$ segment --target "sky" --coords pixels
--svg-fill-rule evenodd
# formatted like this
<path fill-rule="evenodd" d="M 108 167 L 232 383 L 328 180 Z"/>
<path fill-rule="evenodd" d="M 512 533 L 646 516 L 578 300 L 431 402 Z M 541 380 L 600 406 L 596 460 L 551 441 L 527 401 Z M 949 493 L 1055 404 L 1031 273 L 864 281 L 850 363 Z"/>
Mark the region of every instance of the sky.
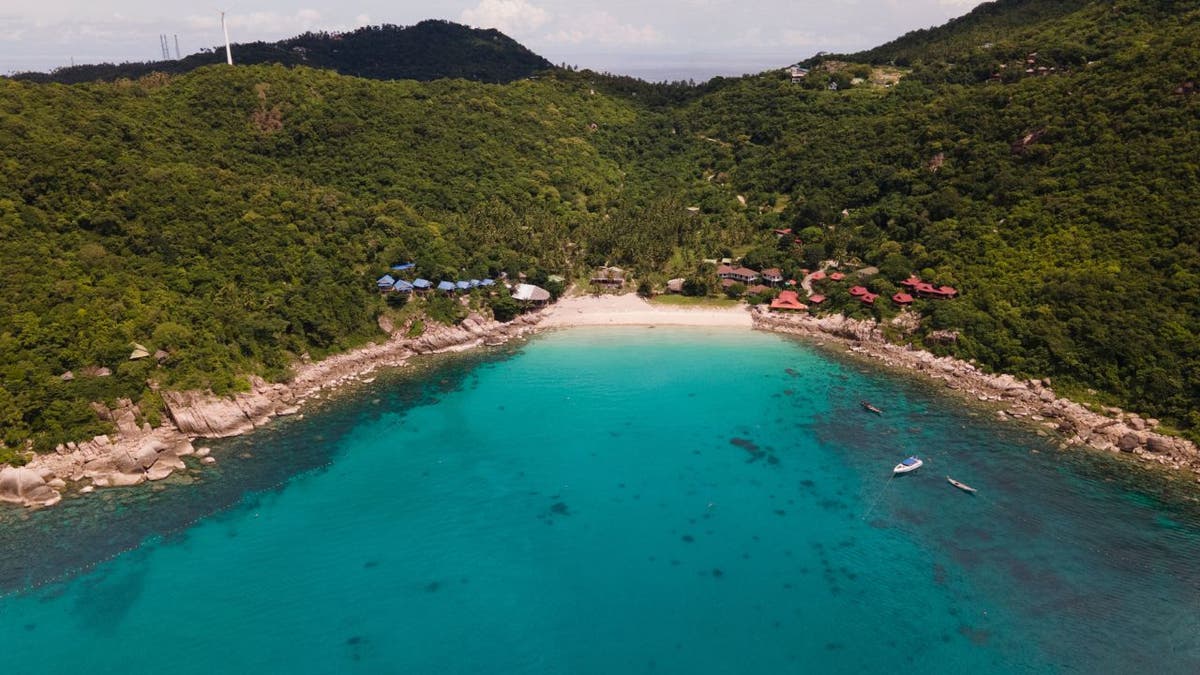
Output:
<path fill-rule="evenodd" d="M 821 51 L 846 52 L 875 46 L 913 29 L 938 25 L 973 8 L 979 0 L 450 0 L 439 2 L 404 0 L 301 0 L 300 4 L 282 0 L 0 0 L 0 74 L 86 63 L 160 60 L 160 34 L 165 34 L 173 56 L 176 36 L 183 56 L 222 43 L 218 12 L 224 9 L 231 41 L 279 40 L 311 30 L 341 31 L 385 23 L 408 26 L 426 18 L 446 19 L 482 28 L 497 28 L 553 62 L 636 76 L 646 79 L 704 79 L 716 75 L 737 75 L 785 66 Z"/>

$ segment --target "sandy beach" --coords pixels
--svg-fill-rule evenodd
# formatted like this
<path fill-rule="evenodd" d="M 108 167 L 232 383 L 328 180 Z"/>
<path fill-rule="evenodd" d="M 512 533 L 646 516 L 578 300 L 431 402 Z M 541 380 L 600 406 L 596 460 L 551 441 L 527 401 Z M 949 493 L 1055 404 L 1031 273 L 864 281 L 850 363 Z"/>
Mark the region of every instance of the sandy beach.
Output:
<path fill-rule="evenodd" d="M 745 306 L 725 308 L 715 307 L 683 307 L 653 304 L 633 294 L 564 297 L 547 310 L 539 326 L 548 328 L 561 327 L 610 325 L 661 325 L 739 327 L 750 329 L 754 326 L 751 314 Z"/>

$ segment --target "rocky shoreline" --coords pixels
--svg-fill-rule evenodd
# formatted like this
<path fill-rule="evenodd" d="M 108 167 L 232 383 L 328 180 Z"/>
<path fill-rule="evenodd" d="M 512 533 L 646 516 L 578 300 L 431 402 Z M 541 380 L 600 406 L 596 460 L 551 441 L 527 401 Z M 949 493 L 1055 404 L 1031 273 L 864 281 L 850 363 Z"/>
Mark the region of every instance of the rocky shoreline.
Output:
<path fill-rule="evenodd" d="M 0 501 L 31 507 L 53 506 L 61 501 L 64 493 L 88 494 L 99 487 L 129 486 L 165 478 L 186 466 L 182 457 L 196 457 L 203 465 L 216 462 L 207 448 L 193 445 L 198 439 L 229 437 L 247 433 L 278 416 L 294 414 L 307 401 L 326 391 L 353 382 L 358 382 L 378 368 L 403 366 L 413 356 L 466 350 L 485 344 L 494 345 L 528 334 L 543 319 L 544 311 L 519 316 L 511 322 L 498 322 L 473 313 L 456 327 L 430 324 L 420 337 L 406 338 L 403 331 L 384 326 L 391 338 L 319 361 L 298 363 L 293 378 L 288 383 L 269 383 L 257 377 L 251 379 L 251 390 L 231 397 L 219 397 L 203 391 L 162 391 L 168 419 L 159 428 L 136 424 L 141 413 L 131 401 L 122 400 L 114 410 L 96 403 L 97 414 L 115 424 L 117 433 L 59 446 L 55 452 L 36 455 L 26 466 L 0 468 Z"/>
<path fill-rule="evenodd" d="M 839 343 L 853 353 L 898 368 L 944 382 L 947 387 L 975 400 L 999 404 L 999 418 L 1023 421 L 1058 434 L 1060 448 L 1083 447 L 1133 456 L 1143 461 L 1188 473 L 1200 483 L 1200 452 L 1192 441 L 1155 432 L 1159 421 L 1109 407 L 1101 414 L 1054 393 L 1048 380 L 1019 380 L 1008 374 L 994 375 L 983 372 L 971 363 L 949 357 L 938 357 L 929 352 L 887 342 L 878 323 L 851 319 L 839 315 L 823 317 L 772 314 L 757 308 L 753 313 L 754 325 L 757 329 L 816 338 Z"/>
<path fill-rule="evenodd" d="M 61 501 L 64 493 L 87 494 L 97 488 L 127 486 L 160 480 L 186 467 L 183 457 L 193 457 L 203 464 L 216 463 L 206 447 L 195 447 L 196 440 L 240 435 L 267 424 L 273 417 L 296 414 L 305 402 L 348 383 L 361 382 L 376 369 L 401 366 L 414 356 L 467 350 L 484 344 L 493 345 L 536 331 L 554 308 L 520 316 L 505 324 L 473 313 L 458 326 L 430 325 L 422 335 L 412 339 L 384 324 L 391 338 L 316 362 L 300 362 L 290 382 L 272 383 L 252 377 L 250 391 L 226 398 L 199 391 L 161 392 L 168 418 L 159 428 L 136 424 L 141 412 L 130 401 L 121 401 L 115 410 L 96 404 L 97 413 L 117 426 L 116 434 L 59 446 L 55 452 L 38 455 L 25 466 L 0 468 L 0 501 L 31 507 L 51 506 Z M 839 344 L 855 354 L 933 379 L 971 399 L 1000 405 L 998 416 L 1031 424 L 1059 435 L 1061 448 L 1080 447 L 1125 454 L 1192 475 L 1200 483 L 1200 452 L 1191 441 L 1155 432 L 1159 422 L 1110 407 L 1103 415 L 1053 393 L 1048 380 L 1018 381 L 1010 375 L 990 375 L 963 361 L 888 342 L 877 323 L 840 316 L 778 315 L 757 307 L 750 312 L 754 329 L 805 336 Z"/>

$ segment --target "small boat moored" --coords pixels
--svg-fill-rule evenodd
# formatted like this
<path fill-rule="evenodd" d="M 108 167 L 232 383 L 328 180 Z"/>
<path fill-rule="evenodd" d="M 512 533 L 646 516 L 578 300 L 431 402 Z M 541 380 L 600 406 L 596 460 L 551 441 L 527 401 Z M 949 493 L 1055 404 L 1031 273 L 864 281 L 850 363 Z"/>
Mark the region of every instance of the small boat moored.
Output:
<path fill-rule="evenodd" d="M 966 484 L 956 480 L 947 476 L 948 482 L 955 487 L 969 493 L 975 493 L 978 491 L 976 489 Z"/>
<path fill-rule="evenodd" d="M 860 405 L 866 410 L 870 412 L 874 413 L 881 416 L 883 411 L 865 400 L 861 400 Z"/>
<path fill-rule="evenodd" d="M 893 474 L 900 474 L 914 471 L 923 465 L 923 461 L 915 456 L 910 456 L 894 467 Z"/>

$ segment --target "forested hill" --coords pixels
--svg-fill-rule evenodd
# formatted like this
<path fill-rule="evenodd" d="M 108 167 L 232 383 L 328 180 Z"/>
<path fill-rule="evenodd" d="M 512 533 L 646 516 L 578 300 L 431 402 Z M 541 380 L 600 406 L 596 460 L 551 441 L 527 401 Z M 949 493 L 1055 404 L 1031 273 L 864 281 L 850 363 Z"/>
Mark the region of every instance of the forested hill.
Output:
<path fill-rule="evenodd" d="M 457 78 L 494 83 L 510 82 L 552 67 L 550 62 L 498 31 L 477 29 L 446 21 L 428 20 L 409 27 L 390 25 L 364 27 L 348 33 L 308 33 L 283 41 L 233 44 L 235 63 L 248 65 L 277 63 L 292 66 L 299 65 L 332 70 L 347 75 L 377 79 L 410 79 L 426 81 L 444 78 Z M 225 47 L 220 46 L 176 60 L 134 63 L 81 65 L 57 69 L 49 73 L 28 72 L 14 75 L 15 79 L 40 82 L 77 83 L 141 77 L 153 72 L 182 74 L 202 66 L 225 63 Z"/>
<path fill-rule="evenodd" d="M 909 65 L 915 60 L 945 60 L 975 49 L 990 49 L 997 41 L 1008 43 L 1016 37 L 1047 25 L 1060 25 L 1058 20 L 1084 7 L 1094 4 L 1093 0 L 996 0 L 982 3 L 968 14 L 952 20 L 941 26 L 912 31 L 892 41 L 866 51 L 847 56 L 850 61 L 876 63 L 893 63 L 903 66 Z"/>
<path fill-rule="evenodd" d="M 32 438 L 40 450 L 107 429 L 88 404 L 130 397 L 153 422 L 160 388 L 239 389 L 251 373 L 280 379 L 302 354 L 319 357 L 379 336 L 377 318 L 403 312 L 375 291 L 374 280 L 398 262 L 415 261 L 417 274 L 433 280 L 511 275 L 584 277 L 596 265 L 617 264 L 653 286 L 683 276 L 693 289 L 716 288 L 706 258 L 736 256 L 753 268 L 779 267 L 787 279 L 826 260 L 881 270 L 862 283 L 884 300 L 869 308 L 832 285 L 820 309 L 882 320 L 892 338 L 1024 377 L 1053 377 L 1055 389 L 1094 403 L 1125 405 L 1197 438 L 1200 425 L 1200 165 L 1200 2 L 1096 2 L 1024 23 L 989 14 L 990 46 L 946 28 L 903 68 L 858 57 L 822 58 L 795 84 L 782 71 L 683 88 L 560 70 L 502 85 L 465 81 L 378 81 L 304 67 L 210 65 L 185 74 L 72 85 L 0 81 L 0 418 L 9 450 Z M 917 300 L 913 309 L 924 321 L 912 332 L 889 323 L 899 310 L 886 300 L 910 273 L 963 291 L 954 301 Z M 413 302 L 432 319 L 454 321 L 466 310 L 439 299 Z M 471 294 L 478 311 L 511 312 L 502 299 Z M 155 356 L 130 361 L 134 343 Z M 997 4 L 1023 13 L 1025 2 Z"/>

